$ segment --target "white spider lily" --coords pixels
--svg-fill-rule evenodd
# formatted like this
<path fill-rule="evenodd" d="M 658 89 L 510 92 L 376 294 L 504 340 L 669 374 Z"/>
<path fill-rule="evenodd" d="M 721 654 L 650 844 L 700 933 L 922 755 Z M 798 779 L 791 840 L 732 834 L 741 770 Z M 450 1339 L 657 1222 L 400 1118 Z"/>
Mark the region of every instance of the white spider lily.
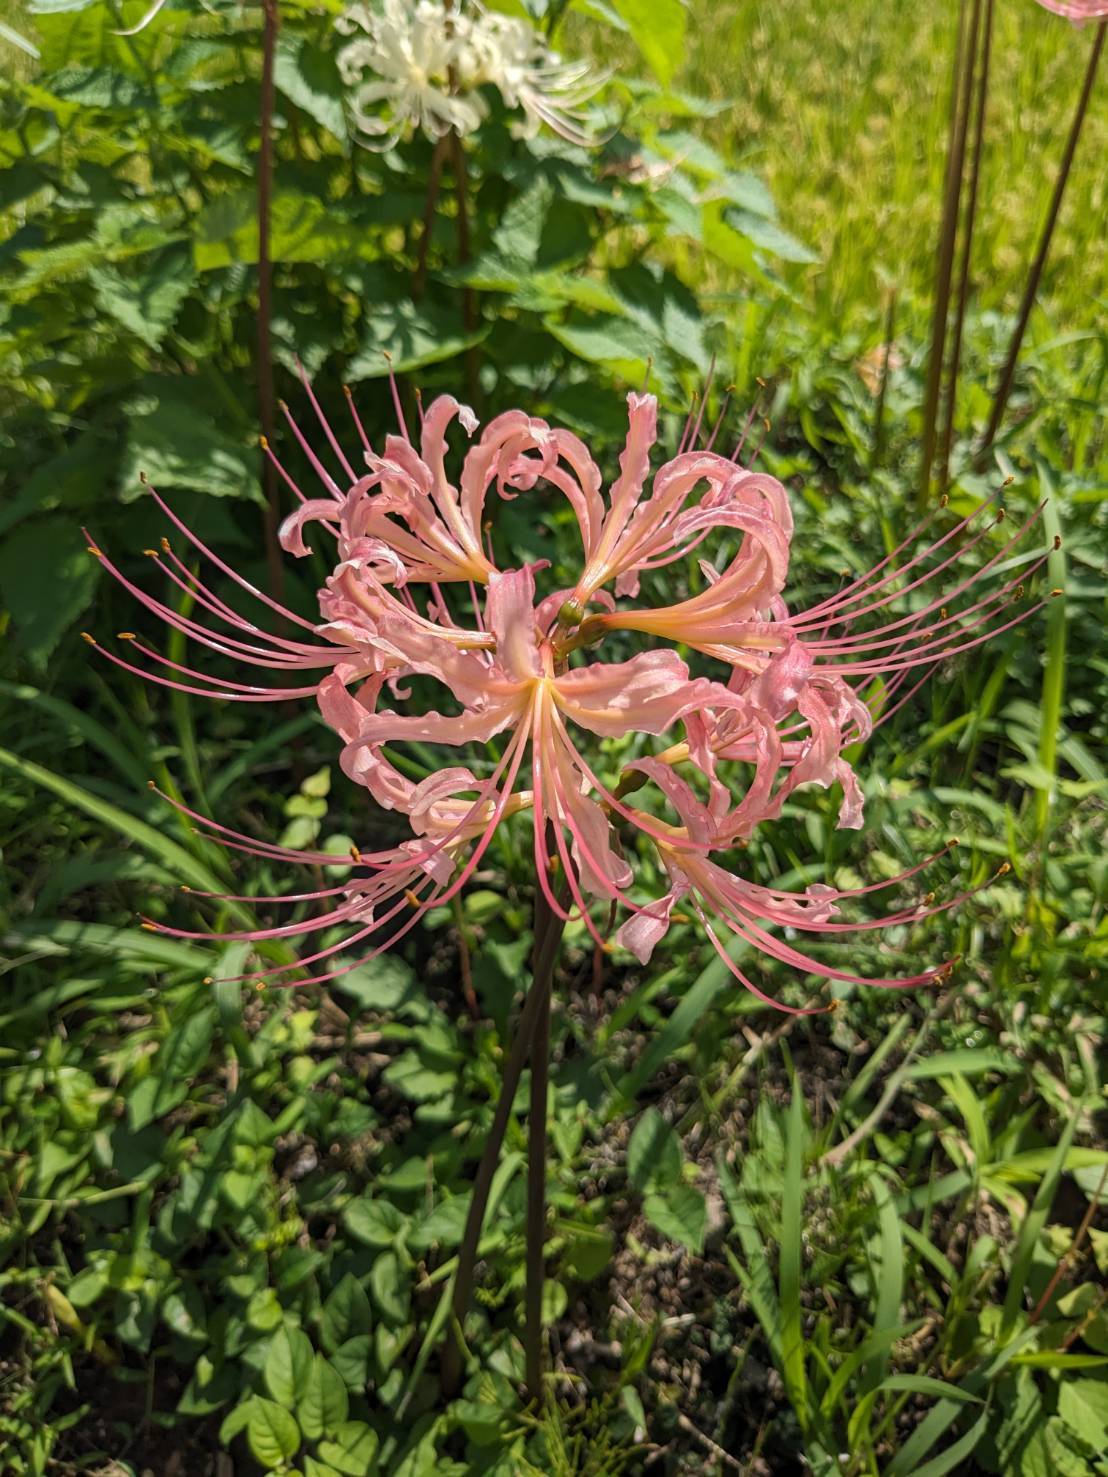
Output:
<path fill-rule="evenodd" d="M 525 114 L 518 131 L 530 136 L 544 123 L 564 138 L 584 145 L 591 141 L 584 129 L 581 107 L 601 84 L 585 63 L 563 63 L 533 27 L 524 20 L 484 11 L 476 5 L 451 10 L 434 0 L 382 0 L 377 8 L 355 3 L 336 23 L 340 31 L 355 38 L 338 53 L 339 72 L 349 89 L 353 121 L 366 138 L 386 147 L 417 129 L 435 140 L 451 130 L 463 136 L 475 130 L 489 111 L 479 89 L 490 85 L 498 90 L 507 108 Z"/>

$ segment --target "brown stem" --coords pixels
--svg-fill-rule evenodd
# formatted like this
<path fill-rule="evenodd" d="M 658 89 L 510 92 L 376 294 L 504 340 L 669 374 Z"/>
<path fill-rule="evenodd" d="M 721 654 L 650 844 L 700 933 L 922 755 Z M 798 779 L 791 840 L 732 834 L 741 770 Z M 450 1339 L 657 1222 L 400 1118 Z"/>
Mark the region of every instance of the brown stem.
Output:
<path fill-rule="evenodd" d="M 468 176 L 464 146 L 459 135 L 452 131 L 450 135 L 455 182 L 457 213 L 458 253 L 459 263 L 467 263 L 471 256 L 471 244 L 468 199 Z M 478 361 L 476 347 L 471 345 L 465 356 L 467 391 L 471 400 L 476 402 L 478 390 Z M 476 300 L 471 285 L 463 286 L 463 322 L 468 334 L 477 328 L 478 318 Z"/>
<path fill-rule="evenodd" d="M 1057 176 L 1047 217 L 1032 266 L 985 432 L 975 457 L 975 467 L 981 467 L 1001 425 L 1013 384 L 1016 365 L 1049 250 L 1053 233 L 1058 217 L 1108 29 L 1108 20 L 1099 22 L 1089 58 L 1082 87 Z"/>
<path fill-rule="evenodd" d="M 417 301 L 422 297 L 425 287 L 429 249 L 441 181 L 442 170 L 448 147 L 447 135 L 442 135 L 436 141 L 431 160 L 418 255 L 412 286 L 412 298 Z"/>
<path fill-rule="evenodd" d="M 1059 1262 L 1050 1280 L 1030 1316 L 1029 1321 L 1033 1326 L 1040 1320 L 1068 1265 L 1073 1261 L 1091 1225 L 1099 1205 L 1100 1197 L 1108 1180 L 1108 1163 L 1103 1168 L 1098 1184 L 1070 1246 Z"/>
<path fill-rule="evenodd" d="M 973 236 L 978 196 L 991 51 L 993 12 L 993 0 L 986 0 L 985 20 L 976 101 L 971 169 L 958 272 L 957 308 L 946 380 L 940 443 L 938 486 L 940 493 L 945 493 L 949 483 L 949 468 L 956 411 L 956 401 L 968 291 Z"/>
<path fill-rule="evenodd" d="M 871 470 L 878 466 L 884 449 L 884 431 L 885 411 L 889 373 L 889 360 L 892 349 L 895 327 L 897 300 L 897 293 L 895 288 L 889 292 L 885 323 L 884 342 L 879 388 L 875 412 L 871 462 Z"/>
<path fill-rule="evenodd" d="M 973 8 L 968 37 L 965 19 L 966 0 L 962 0 L 959 17 L 959 32 L 955 55 L 942 219 L 940 228 L 927 384 L 923 414 L 923 443 L 918 501 L 921 508 L 926 505 L 929 496 L 936 441 L 936 425 L 945 349 L 952 271 L 964 167 L 969 85 L 972 78 L 981 0 L 972 0 Z"/>
<path fill-rule="evenodd" d="M 459 1252 L 452 1296 L 452 1329 L 443 1352 L 441 1379 L 444 1394 L 449 1398 L 455 1394 L 461 1382 L 463 1348 L 459 1329 L 471 1302 L 479 1242 L 490 1191 L 515 1095 L 529 1054 L 538 1016 L 548 1010 L 553 971 L 565 922 L 550 908 L 540 889 L 537 899 L 532 985 L 517 1024 L 516 1033 L 504 1066 L 501 1090 L 474 1179 L 472 1196 Z"/>
<path fill-rule="evenodd" d="M 260 110 L 260 139 L 257 188 L 258 252 L 257 374 L 260 424 L 263 436 L 272 443 L 275 429 L 275 396 L 271 341 L 271 299 L 270 212 L 273 172 L 273 117 L 275 101 L 274 64 L 279 21 L 278 0 L 262 0 L 264 21 Z M 271 592 L 280 601 L 283 593 L 283 564 L 278 537 L 280 514 L 276 471 L 269 457 L 263 456 L 263 491 L 266 503 L 265 540 Z"/>
<path fill-rule="evenodd" d="M 528 1182 L 527 1187 L 525 1327 L 524 1334 L 525 1376 L 528 1397 L 538 1405 L 542 1399 L 543 1330 L 542 1315 L 545 1257 L 547 1113 L 548 1103 L 551 990 L 547 982 L 537 1015 L 531 1043 L 530 1106 L 528 1128 Z"/>

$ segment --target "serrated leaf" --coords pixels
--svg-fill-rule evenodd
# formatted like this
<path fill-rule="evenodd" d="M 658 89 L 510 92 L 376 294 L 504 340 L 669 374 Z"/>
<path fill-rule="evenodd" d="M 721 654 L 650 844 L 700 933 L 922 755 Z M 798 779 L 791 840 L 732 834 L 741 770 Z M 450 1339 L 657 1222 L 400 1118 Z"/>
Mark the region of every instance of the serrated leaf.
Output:
<path fill-rule="evenodd" d="M 33 519 L 8 534 L 0 545 L 0 600 L 10 613 L 20 647 L 36 667 L 43 670 L 58 643 L 90 602 L 99 576 L 99 561 L 89 554 L 79 527 L 67 517 Z"/>
<path fill-rule="evenodd" d="M 348 134 L 343 103 L 343 87 L 333 55 L 326 50 L 310 42 L 307 36 L 282 31 L 278 39 L 274 69 L 274 84 L 282 94 L 340 141 L 347 142 Z"/>
<path fill-rule="evenodd" d="M 112 265 L 93 268 L 89 274 L 99 307 L 106 313 L 153 348 L 159 346 L 173 322 L 196 277 L 190 253 L 185 246 L 172 246 L 137 260 L 127 272 Z"/>
<path fill-rule="evenodd" d="M 392 368 L 395 373 L 407 372 L 453 358 L 482 341 L 489 331 L 487 327 L 467 331 L 456 313 L 429 305 L 416 305 L 404 298 L 378 304 L 367 312 L 362 346 L 347 368 L 346 377 L 351 383 L 388 376 L 390 365 L 384 354 L 391 355 Z"/>
<path fill-rule="evenodd" d="M 157 490 L 182 486 L 217 497 L 261 498 L 259 452 L 247 442 L 245 421 L 241 438 L 227 429 L 227 414 L 214 409 L 210 393 L 192 378 L 176 376 L 145 381 L 141 397 L 129 419 L 127 442 L 121 470 L 121 497 L 126 501 L 145 495 L 139 473 L 143 473 Z"/>

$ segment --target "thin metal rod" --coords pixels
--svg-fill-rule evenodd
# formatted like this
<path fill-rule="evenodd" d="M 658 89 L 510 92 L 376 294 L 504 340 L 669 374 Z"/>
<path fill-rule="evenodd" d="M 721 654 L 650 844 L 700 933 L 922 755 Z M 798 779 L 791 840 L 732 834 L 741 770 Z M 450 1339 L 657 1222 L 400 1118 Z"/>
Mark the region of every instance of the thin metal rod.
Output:
<path fill-rule="evenodd" d="M 1056 180 L 1048 213 L 1026 286 L 1018 317 L 993 403 L 987 427 L 975 457 L 975 466 L 981 467 L 1002 423 L 1013 384 L 1015 370 L 1025 333 L 1044 269 L 1092 90 L 1108 27 L 1108 19 L 1098 23 L 1077 105 Z"/>
<path fill-rule="evenodd" d="M 957 389 L 960 372 L 964 325 L 968 297 L 969 279 L 979 188 L 990 64 L 994 0 L 986 0 L 985 16 L 977 87 L 971 165 L 958 271 L 957 306 L 944 394 L 939 460 L 938 491 L 945 494 L 949 484 L 949 469 L 957 407 Z"/>
<path fill-rule="evenodd" d="M 928 501 L 936 443 L 937 416 L 944 360 L 954 253 L 962 185 L 969 106 L 969 94 L 980 14 L 981 0 L 973 0 L 972 18 L 968 30 L 965 21 L 966 0 L 961 1 L 959 17 L 959 32 L 955 56 L 943 207 L 939 238 L 928 372 L 923 413 L 923 441 L 917 504 L 922 508 Z"/>

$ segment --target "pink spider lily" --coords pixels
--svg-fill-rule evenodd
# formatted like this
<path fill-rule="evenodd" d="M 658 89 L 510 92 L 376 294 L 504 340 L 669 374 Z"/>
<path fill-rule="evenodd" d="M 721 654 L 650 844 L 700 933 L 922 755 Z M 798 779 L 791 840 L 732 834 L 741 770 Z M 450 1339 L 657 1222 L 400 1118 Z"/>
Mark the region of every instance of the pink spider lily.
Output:
<path fill-rule="evenodd" d="M 840 827 L 862 825 L 863 793 L 844 754 L 908 700 L 938 663 L 972 650 L 1038 608 L 1012 609 L 1041 563 L 1015 552 L 1036 514 L 983 563 L 971 557 L 995 525 L 978 510 L 914 553 L 919 529 L 870 570 L 804 612 L 791 614 L 784 599 L 794 525 L 783 485 L 711 450 L 716 432 L 699 448 L 700 416 L 690 423 L 678 453 L 648 480 L 658 421 L 654 397 L 632 394 L 619 474 L 605 496 L 599 469 L 579 437 L 515 410 L 496 417 L 466 452 L 456 484 L 446 471 L 447 432 L 455 419 L 472 438 L 476 417 L 449 395 L 421 410 L 417 450 L 392 386 L 400 430 L 375 451 L 348 396 L 364 470 L 355 469 L 305 379 L 331 468 L 289 416 L 290 427 L 326 495 L 309 498 L 266 446 L 300 504 L 281 529 L 286 550 L 303 557 L 307 526 L 317 524 L 335 539 L 335 564 L 319 596 L 320 621 L 306 621 L 258 590 L 196 538 L 156 492 L 151 495 L 201 558 L 284 621 L 282 634 L 268 632 L 201 580 L 167 542 L 154 555 L 172 586 L 195 604 L 188 617 L 134 584 L 95 545 L 92 552 L 152 613 L 221 657 L 281 674 L 277 686 L 207 676 L 122 633 L 147 667 L 105 650 L 118 666 L 181 690 L 250 703 L 311 695 L 342 742 L 341 767 L 380 807 L 406 819 L 411 838 L 380 851 L 351 853 L 358 876 L 334 886 L 251 901 L 271 907 L 317 905 L 316 916 L 218 936 L 270 947 L 326 931 L 329 941 L 306 955 L 240 976 L 260 984 L 326 982 L 400 940 L 430 908 L 451 901 L 472 877 L 499 826 L 523 815 L 530 823 L 538 887 L 558 916 L 579 918 L 600 947 L 610 947 L 593 911 L 623 908 L 629 916 L 614 938 L 645 962 L 679 905 L 693 911 L 741 984 L 769 1000 L 722 948 L 720 925 L 761 955 L 823 979 L 857 982 L 861 977 L 820 963 L 780 936 L 785 931 L 831 936 L 915 922 L 962 900 L 907 906 L 876 920 L 840 921 L 840 904 L 877 888 L 838 891 L 817 883 L 800 894 L 756 885 L 718 859 L 774 818 L 801 786 L 841 784 Z M 500 567 L 485 526 L 487 495 L 529 495 L 542 483 L 563 494 L 575 515 L 582 539 L 582 570 L 572 586 L 536 598 L 535 567 Z M 704 561 L 705 589 L 667 607 L 641 603 L 641 579 L 697 548 L 714 531 L 739 543 L 722 573 Z M 413 741 L 448 748 L 500 745 L 487 778 L 459 763 L 414 784 L 387 757 L 391 747 Z M 682 644 L 719 664 L 719 676 L 694 675 L 676 650 L 655 647 L 614 663 L 597 659 L 597 647 L 617 629 Z M 606 783 L 584 751 L 581 734 L 608 740 L 668 736 L 665 749 L 626 762 L 615 784 Z M 186 809 L 188 816 L 231 848 L 275 861 L 333 867 L 336 857 L 260 842 Z M 664 898 L 643 902 L 632 896 L 634 850 L 653 845 L 671 885 Z M 438 684 L 452 711 L 395 711 L 412 679 Z M 949 962 L 913 974 L 870 981 L 890 989 L 930 983 L 950 969 Z M 559 902 L 549 879 L 559 870 L 569 885 L 568 907 Z M 626 803 L 645 784 L 656 796 L 650 808 Z M 146 926 L 186 938 L 209 936 L 146 921 Z M 906 883 L 922 869 L 915 866 L 880 888 Z M 678 821 L 654 815 L 660 799 Z"/>
<path fill-rule="evenodd" d="M 1044 8 L 1077 23 L 1108 17 L 1108 0 L 1036 0 Z"/>

